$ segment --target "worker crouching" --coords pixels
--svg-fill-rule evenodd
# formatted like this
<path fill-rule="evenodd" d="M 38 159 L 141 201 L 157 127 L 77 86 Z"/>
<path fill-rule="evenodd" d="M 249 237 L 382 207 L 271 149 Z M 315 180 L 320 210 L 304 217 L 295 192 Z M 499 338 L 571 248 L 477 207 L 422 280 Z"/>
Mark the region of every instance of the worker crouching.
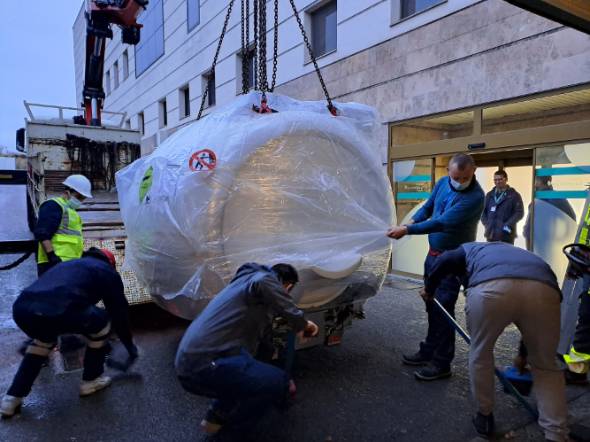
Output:
<path fill-rule="evenodd" d="M 264 331 L 270 328 L 274 317 L 282 316 L 303 339 L 303 334 L 314 336 L 318 333 L 318 325 L 304 319 L 304 313 L 296 307 L 288 294 L 299 280 L 296 270 L 288 264 L 277 264 L 271 268 L 254 263 L 247 263 L 240 267 L 229 285 L 217 295 L 213 299 L 187 330 L 180 343 L 175 362 L 177 373 L 182 386 L 190 393 L 215 398 L 201 425 L 204 431 L 211 434 L 216 433 L 227 423 L 239 429 L 256 421 L 270 405 L 284 400 L 294 385 L 285 371 L 279 368 L 257 360 L 253 357 Z"/>
<path fill-rule="evenodd" d="M 7 394 L 3 397 L 0 410 L 3 417 L 10 417 L 19 411 L 24 398 L 28 395 L 36 378 L 56 343 L 59 336 L 65 334 L 82 334 L 88 339 L 84 360 L 84 367 L 79 392 L 81 396 L 88 396 L 110 385 L 112 378 L 103 375 L 105 358 L 108 351 L 107 339 L 112 327 L 127 350 L 131 358 L 137 358 L 137 349 L 133 342 L 128 320 L 128 307 L 121 278 L 115 269 L 115 259 L 113 254 L 107 250 L 91 248 L 81 258 L 62 263 L 47 271 L 34 283 L 23 290 L 13 305 L 13 316 L 15 323 L 33 340 L 28 346 L 22 361 Z M 100 300 L 104 303 L 105 309 L 95 306 Z"/>
<path fill-rule="evenodd" d="M 564 379 L 555 358 L 560 332 L 560 306 L 561 294 L 554 272 L 542 259 L 530 252 L 501 242 L 483 243 L 472 242 L 442 254 L 426 279 L 423 296 L 427 298 L 432 296 L 440 282 L 450 275 L 462 277 L 467 296 L 465 310 L 468 330 L 471 336 L 469 355 L 469 367 L 471 388 L 478 410 L 473 422 L 478 433 L 488 437 L 494 432 L 494 359 L 493 350 L 497 339 L 509 324 L 514 323 L 520 331 L 528 350 L 528 360 L 531 366 L 539 413 L 539 424 L 544 431 L 547 441 L 567 441 L 567 414 Z"/>

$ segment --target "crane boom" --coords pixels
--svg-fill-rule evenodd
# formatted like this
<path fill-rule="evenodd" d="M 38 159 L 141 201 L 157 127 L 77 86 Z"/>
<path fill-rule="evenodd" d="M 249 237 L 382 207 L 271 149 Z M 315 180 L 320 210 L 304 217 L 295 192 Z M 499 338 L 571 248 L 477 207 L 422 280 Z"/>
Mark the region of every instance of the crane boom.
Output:
<path fill-rule="evenodd" d="M 140 30 L 142 25 L 137 22 L 137 18 L 142 9 L 146 7 L 148 0 L 88 0 L 85 14 L 87 25 L 86 43 L 85 74 L 83 93 L 84 121 L 86 125 L 101 126 L 101 113 L 105 95 L 103 87 L 104 56 L 107 37 L 113 39 L 112 25 L 118 25 L 122 30 L 122 39 L 123 43 L 135 45 L 140 41 Z"/>

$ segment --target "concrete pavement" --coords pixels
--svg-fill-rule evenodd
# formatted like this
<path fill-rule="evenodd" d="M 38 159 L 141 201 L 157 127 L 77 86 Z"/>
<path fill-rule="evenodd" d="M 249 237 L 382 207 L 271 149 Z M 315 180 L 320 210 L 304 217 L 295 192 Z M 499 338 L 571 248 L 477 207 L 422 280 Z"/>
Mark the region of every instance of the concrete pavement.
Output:
<path fill-rule="evenodd" d="M 468 383 L 466 346 L 458 337 L 454 373 L 450 379 L 429 383 L 415 381 L 411 368 L 400 365 L 402 352 L 413 352 L 425 332 L 426 318 L 415 283 L 402 280 L 390 280 L 380 294 L 367 303 L 365 320 L 356 322 L 346 334 L 341 346 L 309 349 L 298 353 L 294 372 L 298 387 L 297 402 L 286 412 L 273 411 L 250 433 L 250 440 L 265 441 L 464 441 L 477 440 L 470 422 L 472 412 Z M 206 441 L 197 426 L 207 407 L 207 400 L 184 392 L 174 377 L 173 360 L 177 345 L 188 323 L 173 317 L 153 305 L 136 307 L 132 312 L 135 334 L 142 355 L 130 376 L 119 376 L 107 390 L 88 398 L 79 398 L 77 394 L 80 372 L 63 372 L 55 362 L 43 371 L 19 416 L 0 422 L 0 441 Z M 1 330 L 0 390 L 6 391 L 20 360 L 16 350 L 24 336 L 9 320 L 7 310 L 19 289 L 31 279 L 24 277 L 26 267 L 0 273 L 0 286 L 2 290 L 0 315 L 6 319 Z M 505 433 L 515 442 L 543 440 L 541 433 L 526 412 L 513 399 L 497 391 L 496 418 L 502 438 Z M 569 387 L 570 411 L 574 421 L 590 420 L 589 387 Z M 496 350 L 497 365 L 509 364 L 519 337 L 514 329 L 510 329 L 501 337 Z M 226 436 L 220 440 L 247 440 L 245 433 Z M 464 323 L 461 299 L 458 318 Z M 31 271 L 35 264 L 29 261 L 24 264 Z M 0 256 L 0 264 L 11 258 Z"/>

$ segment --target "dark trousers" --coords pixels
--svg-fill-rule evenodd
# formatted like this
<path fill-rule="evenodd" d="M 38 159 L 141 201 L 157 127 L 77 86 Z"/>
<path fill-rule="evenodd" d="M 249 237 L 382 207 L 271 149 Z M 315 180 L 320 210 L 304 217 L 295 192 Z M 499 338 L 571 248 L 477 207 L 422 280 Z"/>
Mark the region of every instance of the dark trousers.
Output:
<path fill-rule="evenodd" d="M 578 315 L 578 322 L 576 328 L 573 344 L 574 349 L 578 352 L 590 354 L 590 292 L 588 292 L 588 286 L 585 284 L 583 293 L 581 294 Z"/>
<path fill-rule="evenodd" d="M 427 335 L 424 341 L 420 343 L 420 352 L 427 358 L 431 359 L 433 364 L 439 368 L 444 369 L 449 369 L 454 356 L 455 348 L 455 332 L 437 305 L 432 300 L 426 303 L 426 310 L 428 317 L 428 328 Z M 458 296 L 461 284 L 459 279 L 454 276 L 446 276 L 441 282 L 435 293 L 435 297 L 452 316 L 455 317 L 455 306 Z M 434 265 L 436 261 L 437 257 L 430 254 L 426 258 L 424 266 L 424 275 L 427 276 Z"/>
<path fill-rule="evenodd" d="M 238 426 L 254 422 L 263 415 L 266 410 L 274 404 L 280 404 L 285 400 L 288 389 L 288 375 L 284 370 L 257 360 L 243 349 L 238 355 L 216 359 L 206 368 L 198 372 L 191 378 L 180 377 L 181 383 L 186 390 L 195 394 L 215 397 L 211 407 L 214 413 L 222 420 L 231 420 L 233 424 Z"/>
<path fill-rule="evenodd" d="M 109 317 L 105 310 L 93 306 L 77 312 L 68 312 L 62 315 L 54 317 L 42 316 L 36 314 L 25 305 L 16 303 L 13 309 L 13 316 L 16 323 L 33 341 L 27 349 L 7 394 L 18 397 L 24 397 L 29 394 L 33 384 L 48 356 L 38 354 L 39 352 L 43 353 L 43 349 L 49 349 L 46 354 L 55 346 L 58 336 L 68 333 L 81 334 L 92 340 L 96 340 L 95 335 L 108 326 L 109 322 Z M 83 380 L 94 380 L 104 372 L 104 362 L 108 347 L 103 346 L 99 348 L 87 347 L 84 360 Z"/>

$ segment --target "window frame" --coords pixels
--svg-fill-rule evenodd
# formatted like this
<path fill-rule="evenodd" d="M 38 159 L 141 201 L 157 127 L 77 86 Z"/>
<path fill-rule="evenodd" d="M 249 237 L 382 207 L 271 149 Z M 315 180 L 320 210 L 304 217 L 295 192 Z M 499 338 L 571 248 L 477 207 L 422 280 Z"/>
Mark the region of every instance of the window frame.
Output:
<path fill-rule="evenodd" d="M 138 60 L 138 46 L 145 42 L 145 26 L 142 30 L 142 39 L 139 44 L 134 46 L 134 58 L 135 74 L 135 78 L 139 78 L 142 74 L 148 71 L 160 58 L 164 56 L 165 52 L 165 42 L 166 38 L 165 33 L 165 27 L 164 4 L 164 0 L 151 0 L 154 1 L 160 1 L 161 8 L 162 26 L 162 52 L 147 65 L 145 67 L 143 70 L 139 71 L 137 66 Z M 151 7 L 147 9 L 148 12 L 155 9 L 155 7 Z M 141 19 L 141 16 L 146 12 L 142 12 L 138 18 Z"/>
<path fill-rule="evenodd" d="M 129 50 L 125 49 L 122 55 L 122 60 L 123 80 L 121 81 L 125 81 L 129 76 L 129 62 L 128 51 Z"/>
<path fill-rule="evenodd" d="M 408 0 L 392 0 L 391 15 L 391 24 L 392 26 L 401 22 L 411 19 L 432 9 L 442 5 L 449 2 L 447 0 L 439 0 L 435 3 L 425 8 L 406 16 L 402 16 L 403 7 L 403 3 Z"/>
<path fill-rule="evenodd" d="M 137 114 L 138 129 L 139 131 L 142 135 L 145 135 L 145 115 L 143 111 L 142 111 Z"/>
<path fill-rule="evenodd" d="M 110 95 L 111 93 L 111 75 L 110 70 L 107 70 L 105 74 L 105 77 L 104 82 L 106 87 L 105 89 L 106 95 Z"/>
<path fill-rule="evenodd" d="M 113 73 L 113 77 L 114 85 L 113 90 L 116 90 L 119 86 L 120 85 L 119 78 L 119 67 L 118 60 L 113 63 L 113 69 L 112 67 Z"/>
<path fill-rule="evenodd" d="M 251 68 L 249 71 L 249 77 L 248 79 L 251 84 L 249 84 L 248 89 L 250 91 L 255 89 L 257 80 L 256 77 L 256 52 L 254 46 L 249 46 L 247 49 L 246 55 L 248 63 L 251 63 Z M 240 49 L 236 54 L 236 94 L 238 95 L 242 93 L 242 70 L 244 59 Z"/>
<path fill-rule="evenodd" d="M 158 121 L 159 129 L 162 129 L 167 127 L 168 123 L 168 119 L 167 112 L 168 112 L 167 105 L 167 101 L 166 97 L 163 98 L 159 100 L 158 101 Z"/>
<path fill-rule="evenodd" d="M 338 47 L 338 4 L 337 0 L 326 0 L 314 5 L 306 11 L 308 26 L 306 30 L 310 37 L 310 42 L 315 59 L 324 57 L 337 51 Z M 334 7 L 334 12 L 336 13 L 335 36 L 335 46 L 333 49 L 325 50 L 325 52 L 319 53 L 316 46 L 316 38 L 315 27 L 314 25 L 316 21 L 317 14 L 330 7 Z M 305 57 L 305 62 L 307 63 L 311 62 L 311 58 L 306 50 Z M 324 46 L 326 46 L 327 38 L 325 38 Z M 328 31 L 327 26 L 324 30 Z"/>
<path fill-rule="evenodd" d="M 208 108 L 212 107 L 216 105 L 216 76 L 214 70 L 209 70 L 202 74 L 202 94 L 204 94 L 208 84 L 210 86 L 211 77 L 212 78 L 214 87 L 213 88 L 209 88 L 207 97 L 207 101 L 206 103 Z"/>
<path fill-rule="evenodd" d="M 190 117 L 190 84 L 186 84 L 179 89 L 179 117 L 181 120 L 185 118 Z"/>
<path fill-rule="evenodd" d="M 200 0 L 188 0 L 186 1 L 187 7 L 187 33 L 189 33 L 195 29 L 197 27 L 198 27 L 201 21 L 201 9 Z M 196 9 L 198 16 L 196 23 L 192 24 L 192 27 L 191 25 L 189 17 L 190 17 L 190 3 L 191 1 L 196 2 Z"/>

